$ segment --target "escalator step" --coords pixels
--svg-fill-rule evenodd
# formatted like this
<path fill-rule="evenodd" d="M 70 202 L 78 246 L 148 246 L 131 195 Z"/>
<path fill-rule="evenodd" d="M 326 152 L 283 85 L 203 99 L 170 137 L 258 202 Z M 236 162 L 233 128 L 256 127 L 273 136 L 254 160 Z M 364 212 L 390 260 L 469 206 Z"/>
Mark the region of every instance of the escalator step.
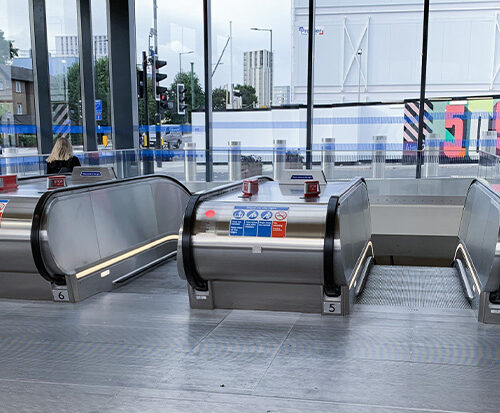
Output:
<path fill-rule="evenodd" d="M 393 266 L 375 265 L 371 270 L 362 293 L 358 296 L 356 301 L 358 304 L 398 306 L 417 308 L 438 308 L 471 309 L 470 304 L 464 294 L 461 282 L 457 271 L 453 268 L 425 267 Z"/>

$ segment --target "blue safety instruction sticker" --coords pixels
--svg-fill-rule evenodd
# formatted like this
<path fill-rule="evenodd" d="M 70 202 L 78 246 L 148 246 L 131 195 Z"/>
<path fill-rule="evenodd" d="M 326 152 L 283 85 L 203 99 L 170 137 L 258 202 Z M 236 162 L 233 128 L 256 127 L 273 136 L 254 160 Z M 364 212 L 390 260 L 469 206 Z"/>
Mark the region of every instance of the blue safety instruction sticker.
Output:
<path fill-rule="evenodd" d="M 233 210 L 229 231 L 229 236 L 264 237 L 283 238 L 286 234 L 286 230 L 289 208 L 282 206 L 235 206 Z"/>

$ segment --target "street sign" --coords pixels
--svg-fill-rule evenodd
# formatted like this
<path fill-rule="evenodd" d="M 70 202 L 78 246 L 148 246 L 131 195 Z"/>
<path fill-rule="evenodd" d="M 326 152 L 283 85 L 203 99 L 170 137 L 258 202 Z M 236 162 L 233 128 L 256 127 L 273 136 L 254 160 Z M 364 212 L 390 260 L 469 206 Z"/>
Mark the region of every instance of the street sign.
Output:
<path fill-rule="evenodd" d="M 102 100 L 99 99 L 95 101 L 95 107 L 96 117 L 96 121 L 101 121 L 102 119 Z"/>

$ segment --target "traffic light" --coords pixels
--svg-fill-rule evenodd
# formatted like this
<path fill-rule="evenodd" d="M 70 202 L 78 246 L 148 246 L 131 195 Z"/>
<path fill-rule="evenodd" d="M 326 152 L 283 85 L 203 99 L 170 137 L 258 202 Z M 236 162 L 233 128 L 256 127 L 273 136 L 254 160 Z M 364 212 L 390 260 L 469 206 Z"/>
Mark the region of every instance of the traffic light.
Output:
<path fill-rule="evenodd" d="M 183 84 L 178 83 L 180 84 L 177 84 L 177 113 L 180 115 L 185 115 L 187 106 L 185 103 L 186 101 L 186 95 L 185 97 L 186 90 Z"/>
<path fill-rule="evenodd" d="M 167 75 L 158 71 L 168 63 L 163 60 L 159 60 L 157 56 L 153 53 L 152 66 L 152 71 L 154 87 L 153 94 L 154 92 L 154 97 L 156 101 L 161 101 L 160 96 L 167 91 L 167 88 L 160 85 L 161 81 L 167 78 Z"/>
<path fill-rule="evenodd" d="M 160 111 L 161 113 L 165 113 L 168 109 L 168 98 L 166 93 L 162 93 L 160 96 Z"/>
<path fill-rule="evenodd" d="M 144 72 L 141 70 L 137 70 L 137 90 L 139 100 L 144 98 L 144 83 L 143 78 Z"/>

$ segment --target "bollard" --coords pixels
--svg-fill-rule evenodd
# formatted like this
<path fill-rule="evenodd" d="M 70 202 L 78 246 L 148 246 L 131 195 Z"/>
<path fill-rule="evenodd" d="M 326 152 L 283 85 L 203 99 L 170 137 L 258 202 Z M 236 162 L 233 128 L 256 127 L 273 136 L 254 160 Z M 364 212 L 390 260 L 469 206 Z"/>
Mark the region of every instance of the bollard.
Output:
<path fill-rule="evenodd" d="M 275 139 L 273 143 L 274 143 L 273 159 L 273 177 L 275 181 L 279 181 L 282 177 L 286 162 L 286 140 L 280 139 Z"/>
<path fill-rule="evenodd" d="M 191 182 L 196 181 L 197 177 L 197 173 L 196 168 L 197 168 L 196 159 L 196 143 L 192 142 L 186 142 L 183 147 L 184 151 L 184 164 L 185 182 Z"/>
<path fill-rule="evenodd" d="M 439 164 L 440 142 L 440 135 L 438 134 L 432 133 L 427 135 L 425 139 L 424 156 L 424 177 L 428 178 L 431 177 L 437 177 L 439 170 Z"/>
<path fill-rule="evenodd" d="M 322 143 L 321 163 L 323 172 L 327 180 L 331 180 L 334 178 L 335 156 L 335 138 L 323 138 Z"/>
<path fill-rule="evenodd" d="M 479 164 L 483 170 L 479 173 L 484 177 L 494 177 L 497 173 L 497 161 L 496 157 L 497 135 L 497 131 L 482 131 L 479 144 L 480 154 Z"/>
<path fill-rule="evenodd" d="M 14 158 L 12 159 L 6 159 L 6 173 L 7 175 L 11 174 L 15 174 L 19 173 L 18 168 L 18 164 L 19 158 L 16 158 L 16 157 L 18 153 L 18 148 L 16 147 L 4 147 L 3 150 L 3 156 L 6 158 Z"/>
<path fill-rule="evenodd" d="M 373 137 L 373 153 L 372 162 L 373 174 L 373 178 L 384 178 L 385 173 L 386 151 L 386 147 L 387 137 L 383 135 L 377 135 Z"/>
<path fill-rule="evenodd" d="M 228 165 L 229 181 L 237 181 L 242 179 L 241 162 L 241 141 L 229 141 L 228 144 L 229 148 L 228 155 Z"/>

